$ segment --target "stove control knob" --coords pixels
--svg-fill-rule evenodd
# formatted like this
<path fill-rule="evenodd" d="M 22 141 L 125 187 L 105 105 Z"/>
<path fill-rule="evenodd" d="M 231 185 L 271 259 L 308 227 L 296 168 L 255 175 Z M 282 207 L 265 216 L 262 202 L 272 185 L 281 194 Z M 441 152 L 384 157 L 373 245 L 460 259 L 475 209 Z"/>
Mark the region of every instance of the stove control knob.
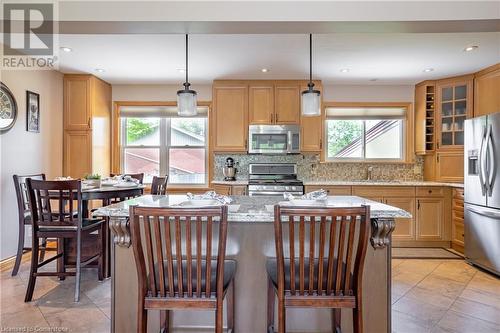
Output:
<path fill-rule="evenodd" d="M 274 190 L 279 190 L 279 186 L 274 186 Z"/>
<path fill-rule="evenodd" d="M 290 186 L 285 186 L 285 190 L 288 191 L 290 190 Z"/>
<path fill-rule="evenodd" d="M 293 185 L 291 188 L 292 191 L 295 191 L 296 189 L 295 185 L 294 187 Z"/>

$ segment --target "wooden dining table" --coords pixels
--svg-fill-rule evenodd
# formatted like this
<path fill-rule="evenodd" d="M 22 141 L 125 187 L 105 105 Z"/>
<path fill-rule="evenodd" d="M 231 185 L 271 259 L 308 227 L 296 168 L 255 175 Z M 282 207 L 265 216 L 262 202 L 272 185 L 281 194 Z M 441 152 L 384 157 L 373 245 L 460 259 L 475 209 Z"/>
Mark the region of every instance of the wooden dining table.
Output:
<path fill-rule="evenodd" d="M 114 201 L 121 201 L 142 195 L 146 186 L 141 184 L 135 186 L 127 187 L 103 186 L 96 188 L 82 188 L 82 207 L 83 217 L 86 218 L 92 213 L 89 210 L 89 201 L 100 201 L 102 206 L 102 207 L 110 205 Z M 104 277 L 107 278 L 111 276 L 111 242 L 109 228 L 109 218 L 105 218 L 106 227 L 104 236 L 106 240 L 103 259 L 104 263 Z M 58 260 L 58 265 L 71 265 L 71 263 Z M 68 244 L 58 244 L 58 246 L 64 246 L 73 250 L 74 246 L 68 246 Z M 86 246 L 82 246 L 82 254 L 85 255 Z M 71 252 L 66 258 L 72 258 Z"/>

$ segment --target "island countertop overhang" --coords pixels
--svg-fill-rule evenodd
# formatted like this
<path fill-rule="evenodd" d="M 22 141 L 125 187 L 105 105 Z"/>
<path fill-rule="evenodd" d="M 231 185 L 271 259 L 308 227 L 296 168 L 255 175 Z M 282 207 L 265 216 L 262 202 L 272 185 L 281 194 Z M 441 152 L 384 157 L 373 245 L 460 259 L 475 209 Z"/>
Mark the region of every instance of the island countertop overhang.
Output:
<path fill-rule="evenodd" d="M 274 218 L 273 206 L 284 201 L 283 198 L 274 196 L 261 196 L 257 197 L 243 196 L 230 196 L 234 200 L 229 204 L 228 213 L 228 222 L 272 222 Z M 98 208 L 94 213 L 95 216 L 102 216 L 120 218 L 128 217 L 129 211 L 129 207 L 136 205 L 143 207 L 179 207 L 180 203 L 187 201 L 186 195 L 144 195 L 139 197 L 104 207 Z M 359 207 L 362 205 L 370 205 L 371 219 L 381 219 L 412 218 L 411 214 L 399 208 L 371 200 L 356 196 L 329 196 L 327 201 L 324 207 Z"/>

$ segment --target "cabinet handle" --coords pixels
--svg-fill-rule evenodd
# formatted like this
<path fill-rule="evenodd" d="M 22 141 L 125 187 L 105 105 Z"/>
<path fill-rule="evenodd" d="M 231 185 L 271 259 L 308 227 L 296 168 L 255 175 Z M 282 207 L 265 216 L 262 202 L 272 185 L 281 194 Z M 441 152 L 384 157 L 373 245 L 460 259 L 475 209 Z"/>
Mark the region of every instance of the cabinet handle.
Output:
<path fill-rule="evenodd" d="M 276 112 L 275 117 L 275 121 L 277 124 L 278 120 L 278 115 Z"/>
<path fill-rule="evenodd" d="M 322 141 L 320 138 L 320 144 L 319 145 L 321 151 L 322 148 Z"/>
<path fill-rule="evenodd" d="M 437 161 L 439 164 L 439 155 L 437 155 Z"/>
<path fill-rule="evenodd" d="M 91 128 L 91 120 L 89 117 L 88 120 L 87 124 L 89 129 Z"/>
<path fill-rule="evenodd" d="M 417 200 L 417 210 L 421 209 L 420 208 L 420 200 Z"/>
<path fill-rule="evenodd" d="M 246 138 L 245 140 L 245 149 L 249 148 L 248 147 L 248 143 Z"/>

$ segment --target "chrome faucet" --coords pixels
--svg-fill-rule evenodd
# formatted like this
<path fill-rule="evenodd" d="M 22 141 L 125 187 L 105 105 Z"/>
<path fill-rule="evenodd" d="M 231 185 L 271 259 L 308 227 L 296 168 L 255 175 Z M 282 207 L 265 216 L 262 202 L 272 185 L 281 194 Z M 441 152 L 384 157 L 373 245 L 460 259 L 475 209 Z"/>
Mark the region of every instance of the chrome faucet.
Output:
<path fill-rule="evenodd" d="M 372 180 L 372 176 L 373 168 L 374 167 L 370 166 L 367 169 L 367 173 L 366 180 Z"/>

